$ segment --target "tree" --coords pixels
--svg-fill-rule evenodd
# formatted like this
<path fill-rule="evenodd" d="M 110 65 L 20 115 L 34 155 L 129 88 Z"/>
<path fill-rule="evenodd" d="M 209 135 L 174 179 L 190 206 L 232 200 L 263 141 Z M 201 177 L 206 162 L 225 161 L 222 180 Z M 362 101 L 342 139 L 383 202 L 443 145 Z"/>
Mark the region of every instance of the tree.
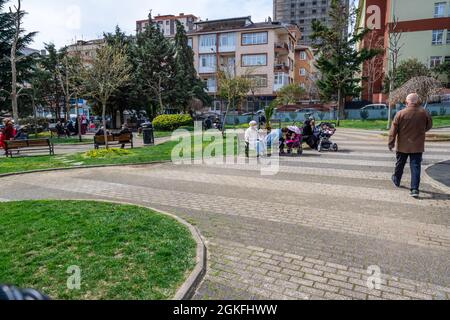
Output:
<path fill-rule="evenodd" d="M 105 33 L 104 37 L 106 44 L 125 51 L 132 68 L 132 75 L 130 81 L 117 89 L 110 99 L 108 105 L 109 107 L 107 111 L 114 116 L 118 113 L 120 114 L 120 122 L 123 122 L 124 117 L 123 116 L 125 110 L 130 110 L 134 108 L 145 109 L 145 104 L 142 100 L 139 94 L 139 82 L 136 73 L 137 68 L 136 61 L 134 58 L 135 43 L 133 37 L 126 35 L 121 29 L 117 25 L 114 33 Z"/>
<path fill-rule="evenodd" d="M 441 82 L 436 79 L 432 77 L 420 76 L 411 79 L 404 84 L 399 88 L 392 92 L 389 98 L 389 104 L 404 103 L 406 99 L 409 94 L 414 93 L 418 94 L 422 103 L 426 105 L 428 102 L 431 96 L 438 94 L 443 90 L 443 86 Z"/>
<path fill-rule="evenodd" d="M 233 73 L 224 71 L 220 71 L 218 74 L 218 96 L 226 101 L 226 111 L 224 116 L 222 128 L 222 132 L 225 133 L 225 129 L 226 119 L 231 108 L 240 105 L 245 101 L 250 90 L 252 86 L 252 82 L 248 76 L 238 76 Z"/>
<path fill-rule="evenodd" d="M 165 38 L 149 14 L 149 22 L 144 31 L 137 35 L 136 45 L 134 54 L 136 66 L 136 75 L 139 80 L 139 91 L 145 98 L 147 103 L 151 105 L 150 114 L 152 117 L 156 116 L 159 112 L 164 110 L 165 106 L 175 104 L 173 92 L 175 73 L 174 58 L 175 52 L 174 47 L 170 41 Z"/>
<path fill-rule="evenodd" d="M 279 105 L 284 105 L 297 104 L 299 100 L 301 100 L 306 95 L 306 91 L 301 87 L 297 84 L 293 83 L 294 84 L 290 84 L 283 87 L 277 91 L 277 95 L 276 104 Z"/>
<path fill-rule="evenodd" d="M 105 145 L 108 150 L 106 118 L 106 113 L 107 105 L 109 100 L 116 90 L 128 82 L 131 77 L 131 66 L 126 55 L 125 51 L 112 46 L 107 45 L 97 51 L 97 55 L 93 62 L 92 67 L 86 70 L 84 76 L 88 94 L 102 106 L 102 116 L 104 131 Z"/>
<path fill-rule="evenodd" d="M 445 76 L 447 77 L 447 81 L 450 82 L 450 62 L 445 62 L 435 66 L 432 70 L 432 72 L 438 76 Z"/>
<path fill-rule="evenodd" d="M 61 84 L 60 75 L 61 61 L 64 59 L 65 51 L 58 51 L 53 43 L 44 45 L 48 54 L 38 59 L 38 64 L 43 72 L 40 76 L 41 83 L 40 86 L 45 91 L 44 99 L 46 103 L 55 113 L 55 119 L 59 120 L 61 116 L 60 104 L 64 95 Z"/>
<path fill-rule="evenodd" d="M 34 56 L 25 56 L 22 52 L 26 45 L 32 42 L 35 32 L 25 33 L 22 27 L 22 20 L 26 14 L 21 7 L 21 1 L 19 0 L 17 5 L 9 8 L 9 12 L 1 12 L 7 0 L 0 0 L 0 91 L 10 97 L 13 117 L 17 124 L 19 116 L 18 105 L 18 97 L 23 88 L 20 84 L 24 82 L 29 74 L 29 70 L 33 61 Z"/>
<path fill-rule="evenodd" d="M 423 63 L 414 58 L 415 59 L 410 59 L 404 60 L 398 64 L 396 71 L 395 83 L 393 87 L 396 89 L 400 87 L 411 79 L 417 77 L 425 76 L 426 77 L 430 77 L 432 74 L 431 70 Z"/>
<path fill-rule="evenodd" d="M 374 87 L 377 82 L 382 79 L 383 75 L 383 66 L 384 62 L 381 54 L 384 53 L 384 38 L 378 34 L 375 30 L 371 30 L 367 37 L 366 43 L 366 47 L 373 50 L 375 50 L 379 53 L 367 61 L 364 69 L 363 78 L 367 81 L 368 95 L 371 101 L 373 96 L 374 91 Z"/>
<path fill-rule="evenodd" d="M 177 32 L 175 38 L 175 69 L 174 100 L 177 107 L 181 109 L 181 111 L 186 112 L 189 105 L 193 99 L 197 99 L 201 101 L 206 105 L 212 102 L 206 91 L 206 86 L 202 80 L 198 77 L 197 72 L 194 66 L 194 53 L 192 49 L 188 44 L 188 40 L 184 26 L 178 21 L 176 21 Z"/>
<path fill-rule="evenodd" d="M 266 128 L 269 132 L 271 129 L 271 120 L 272 118 L 275 113 L 276 109 L 274 104 L 272 103 L 264 109 L 265 116 L 266 120 Z"/>
<path fill-rule="evenodd" d="M 346 4 L 339 0 L 331 0 L 330 13 L 329 12 L 331 25 L 328 26 L 318 21 L 313 22 L 313 34 L 310 36 L 314 43 L 314 47 L 319 50 L 319 57 L 317 60 L 317 67 L 321 73 L 321 78 L 317 84 L 321 94 L 322 98 L 329 100 L 335 98 L 338 105 L 338 114 L 337 121 L 339 126 L 340 120 L 345 118 L 345 100 L 347 96 L 357 96 L 361 90 L 359 86 L 361 79 L 356 77 L 360 70 L 363 63 L 378 54 L 375 50 L 365 48 L 359 51 L 356 50 L 356 44 L 362 40 L 369 30 L 367 29 L 362 30 L 357 28 L 349 35 L 347 31 L 349 23 L 357 16 L 358 9 L 349 9 Z"/>
<path fill-rule="evenodd" d="M 402 33 L 398 29 L 399 18 L 394 15 L 393 18 L 393 23 L 388 24 L 388 39 L 389 43 L 388 52 L 388 57 L 390 68 L 388 72 L 389 84 L 389 97 L 395 89 L 395 84 L 397 80 L 397 70 L 399 59 L 401 55 L 401 51 L 404 45 L 401 42 L 402 37 Z M 391 127 L 392 121 L 392 110 L 394 105 L 390 101 L 388 110 L 388 123 L 387 127 L 388 131 Z M 391 99 L 388 100 L 391 101 L 393 100 Z"/>

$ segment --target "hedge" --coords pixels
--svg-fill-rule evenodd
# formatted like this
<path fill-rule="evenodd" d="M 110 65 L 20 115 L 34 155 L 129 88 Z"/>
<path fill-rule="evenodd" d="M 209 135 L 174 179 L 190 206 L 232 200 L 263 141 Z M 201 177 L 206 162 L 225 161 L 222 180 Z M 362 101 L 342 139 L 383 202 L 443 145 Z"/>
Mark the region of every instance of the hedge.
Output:
<path fill-rule="evenodd" d="M 160 131 L 172 131 L 184 126 L 188 126 L 193 125 L 193 119 L 188 115 L 160 115 L 154 119 L 152 123 L 155 130 Z"/>

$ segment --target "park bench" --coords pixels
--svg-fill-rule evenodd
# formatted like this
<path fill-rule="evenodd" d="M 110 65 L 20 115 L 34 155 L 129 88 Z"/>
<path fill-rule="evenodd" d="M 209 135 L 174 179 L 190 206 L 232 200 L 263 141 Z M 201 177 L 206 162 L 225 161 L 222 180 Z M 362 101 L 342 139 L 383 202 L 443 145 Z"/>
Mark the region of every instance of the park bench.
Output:
<path fill-rule="evenodd" d="M 22 155 L 24 154 L 37 153 L 41 153 L 44 151 L 48 151 L 50 155 L 54 155 L 54 147 L 53 143 L 51 143 L 50 139 L 34 139 L 30 140 L 17 140 L 5 141 L 5 146 L 6 156 L 13 157 L 14 150 L 18 154 Z"/>
<path fill-rule="evenodd" d="M 133 134 L 131 133 L 129 134 L 116 134 L 108 135 L 107 137 L 108 145 L 125 145 L 129 144 L 132 149 L 134 148 L 133 139 Z M 99 146 L 101 146 L 105 145 L 105 137 L 102 135 L 98 136 L 94 136 L 94 145 L 95 149 L 99 149 Z"/>

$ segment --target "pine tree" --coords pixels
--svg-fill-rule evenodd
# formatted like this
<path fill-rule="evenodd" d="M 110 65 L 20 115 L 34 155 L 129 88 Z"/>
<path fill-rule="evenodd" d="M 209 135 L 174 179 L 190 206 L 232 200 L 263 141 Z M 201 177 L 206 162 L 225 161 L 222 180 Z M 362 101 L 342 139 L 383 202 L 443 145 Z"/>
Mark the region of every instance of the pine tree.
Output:
<path fill-rule="evenodd" d="M 372 58 L 378 54 L 378 50 L 363 49 L 359 51 L 356 50 L 356 44 L 362 40 L 369 30 L 356 29 L 350 34 L 347 32 L 350 21 L 357 15 L 358 11 L 353 9 L 350 12 L 348 7 L 340 0 L 332 0 L 330 14 L 331 26 L 327 26 L 318 21 L 313 22 L 313 33 L 311 37 L 314 43 L 314 47 L 319 50 L 319 57 L 317 61 L 317 67 L 321 74 L 321 79 L 316 83 L 323 99 L 336 99 L 338 102 L 338 125 L 340 120 L 345 118 L 345 101 L 346 97 L 359 95 L 361 88 L 359 84 L 362 80 L 356 76 L 360 73 L 361 67 L 363 62 Z"/>
<path fill-rule="evenodd" d="M 139 80 L 139 90 L 141 95 L 146 98 L 146 103 L 150 106 L 149 113 L 150 117 L 154 117 L 159 113 L 165 110 L 166 107 L 175 107 L 175 101 L 173 93 L 175 79 L 175 65 L 174 60 L 175 52 L 173 44 L 167 40 L 153 21 L 150 13 L 149 18 L 149 22 L 144 31 L 137 35 L 137 40 L 134 55 L 136 66 L 136 75 Z"/>
<path fill-rule="evenodd" d="M 175 77 L 174 94 L 176 106 L 184 112 L 186 112 L 190 103 L 194 98 L 199 99 L 204 104 L 208 104 L 212 101 L 206 91 L 206 84 L 198 77 L 197 72 L 194 66 L 194 53 L 192 49 L 188 44 L 188 38 L 184 27 L 178 20 L 176 23 L 177 32 L 175 38 L 175 69 L 176 73 Z"/>
<path fill-rule="evenodd" d="M 0 109 L 4 109 L 12 111 L 11 97 L 12 77 L 10 56 L 11 56 L 11 50 L 15 35 L 16 30 L 15 25 L 15 21 L 14 10 L 13 13 L 4 10 L 7 0 L 0 0 Z M 17 43 L 16 56 L 17 84 L 23 83 L 29 79 L 35 56 L 24 56 L 22 52 L 24 48 L 32 42 L 36 32 L 26 33 L 21 28 Z M 19 15 L 22 20 L 26 13 L 21 9 Z"/>

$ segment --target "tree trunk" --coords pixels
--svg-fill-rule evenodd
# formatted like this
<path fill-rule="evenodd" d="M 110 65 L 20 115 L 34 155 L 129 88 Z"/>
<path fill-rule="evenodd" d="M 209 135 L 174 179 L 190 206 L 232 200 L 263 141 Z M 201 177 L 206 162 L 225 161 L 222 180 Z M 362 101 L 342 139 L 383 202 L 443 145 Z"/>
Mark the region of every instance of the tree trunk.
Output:
<path fill-rule="evenodd" d="M 392 104 L 391 99 L 389 99 L 388 108 L 388 117 L 387 130 L 389 130 L 391 129 L 392 121 Z M 394 88 L 393 82 L 393 78 L 390 82 L 389 89 L 389 97 L 390 97 L 394 89 L 393 86 Z"/>
<path fill-rule="evenodd" d="M 38 136 L 38 134 L 37 125 L 38 125 L 37 120 L 37 107 L 36 109 L 34 94 L 32 97 L 32 104 L 34 116 L 34 122 L 35 126 L 34 130 L 35 134 L 35 138 L 39 137 Z"/>
<path fill-rule="evenodd" d="M 107 101 L 103 101 L 102 104 L 102 118 L 104 130 L 105 148 L 108 149 L 109 149 L 108 138 L 107 140 L 108 135 L 107 134 L 106 117 L 106 107 Z"/>
<path fill-rule="evenodd" d="M 77 116 L 76 120 L 78 124 L 78 131 L 79 141 L 81 144 L 82 140 L 82 136 L 81 131 L 82 133 L 81 123 L 79 115 L 78 101 L 78 97 L 76 94 L 75 99 L 75 108 L 76 116 Z"/>
<path fill-rule="evenodd" d="M 345 118 L 345 114 L 344 107 L 342 104 L 342 89 L 340 88 L 338 88 L 338 105 L 337 120 L 337 124 L 338 128 L 340 125 L 340 121 Z"/>

